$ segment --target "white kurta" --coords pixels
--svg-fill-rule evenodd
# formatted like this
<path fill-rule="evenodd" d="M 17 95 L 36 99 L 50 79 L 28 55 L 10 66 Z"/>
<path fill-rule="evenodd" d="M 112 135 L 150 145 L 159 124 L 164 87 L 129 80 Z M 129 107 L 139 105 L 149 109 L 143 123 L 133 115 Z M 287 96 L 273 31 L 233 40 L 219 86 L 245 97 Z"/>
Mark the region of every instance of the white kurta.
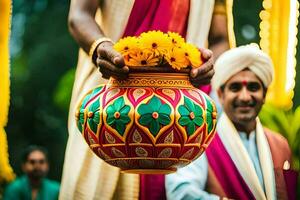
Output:
<path fill-rule="evenodd" d="M 91 59 L 80 49 L 74 85 L 69 113 L 69 119 L 68 124 L 69 136 L 66 151 L 59 199 L 63 200 L 74 199 L 82 199 L 86 200 L 97 199 L 138 199 L 139 189 L 139 176 L 134 174 L 122 174 L 118 168 L 109 165 L 95 155 L 93 153 L 85 142 L 76 125 L 75 116 L 75 111 L 77 103 L 81 100 L 86 93 L 98 85 L 107 82 L 101 76 L 97 68 L 91 63 Z M 104 0 L 99 2 L 100 8 L 99 16 L 96 17 L 105 35 L 116 42 L 122 35 L 126 26 L 132 8 L 135 0 Z M 209 31 L 214 5 L 214 0 L 191 0 L 187 34 L 187 41 L 201 47 L 205 47 Z"/>

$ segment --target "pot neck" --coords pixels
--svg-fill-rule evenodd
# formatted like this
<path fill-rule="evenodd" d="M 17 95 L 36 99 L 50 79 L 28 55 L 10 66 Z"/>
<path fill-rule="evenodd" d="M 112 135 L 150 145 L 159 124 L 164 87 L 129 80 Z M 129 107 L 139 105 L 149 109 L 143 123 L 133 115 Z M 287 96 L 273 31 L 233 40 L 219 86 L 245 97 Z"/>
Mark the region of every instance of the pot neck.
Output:
<path fill-rule="evenodd" d="M 119 80 L 112 78 L 111 77 L 108 84 L 112 86 L 121 87 L 161 87 L 182 88 L 193 88 L 193 86 L 190 82 L 188 73 L 130 73 L 127 79 L 125 80 Z"/>

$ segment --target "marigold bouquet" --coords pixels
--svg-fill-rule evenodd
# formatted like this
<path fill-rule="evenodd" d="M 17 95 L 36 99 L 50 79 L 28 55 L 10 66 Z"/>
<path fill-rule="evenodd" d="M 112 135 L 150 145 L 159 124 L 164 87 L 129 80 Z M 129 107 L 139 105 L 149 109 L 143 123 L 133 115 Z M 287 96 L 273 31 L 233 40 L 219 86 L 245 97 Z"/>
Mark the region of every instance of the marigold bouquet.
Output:
<path fill-rule="evenodd" d="M 114 49 L 122 54 L 124 58 L 126 66 L 138 67 L 141 66 L 161 66 L 168 63 L 172 68 L 179 70 L 183 68 L 187 68 L 189 66 L 196 68 L 201 66 L 203 62 L 201 59 L 201 54 L 199 50 L 193 45 L 185 42 L 184 38 L 181 37 L 178 33 L 170 32 L 166 34 L 160 31 L 151 31 L 143 33 L 138 37 L 126 37 L 120 40 L 114 45 Z"/>

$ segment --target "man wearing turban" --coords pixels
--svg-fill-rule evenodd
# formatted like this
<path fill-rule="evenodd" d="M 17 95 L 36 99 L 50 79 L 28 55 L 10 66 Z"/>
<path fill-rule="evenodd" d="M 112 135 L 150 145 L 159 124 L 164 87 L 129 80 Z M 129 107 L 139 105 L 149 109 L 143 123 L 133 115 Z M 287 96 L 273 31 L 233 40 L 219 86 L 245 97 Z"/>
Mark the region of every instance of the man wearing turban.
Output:
<path fill-rule="evenodd" d="M 166 185 L 167 195 L 169 199 L 218 199 L 222 198 L 239 199 L 258 199 L 263 200 L 270 199 L 291 199 L 295 198 L 295 191 L 290 178 L 293 173 L 290 168 L 291 156 L 291 152 L 287 142 L 281 135 L 264 128 L 260 122 L 258 115 L 261 108 L 264 103 L 267 90 L 274 76 L 273 67 L 270 57 L 263 52 L 256 45 L 248 45 L 235 48 L 230 50 L 221 55 L 215 64 L 215 74 L 212 80 L 212 87 L 216 90 L 224 111 L 219 118 L 217 126 L 217 134 L 203 155 L 193 163 L 184 168 L 180 169 L 177 173 L 167 176 Z"/>

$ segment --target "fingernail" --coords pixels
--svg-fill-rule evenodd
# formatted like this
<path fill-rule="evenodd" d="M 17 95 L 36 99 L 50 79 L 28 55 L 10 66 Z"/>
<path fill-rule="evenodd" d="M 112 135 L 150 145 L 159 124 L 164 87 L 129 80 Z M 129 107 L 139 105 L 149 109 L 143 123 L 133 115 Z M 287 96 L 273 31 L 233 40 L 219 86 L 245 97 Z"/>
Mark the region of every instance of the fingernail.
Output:
<path fill-rule="evenodd" d="M 192 69 L 191 72 L 191 77 L 194 78 L 197 76 L 197 70 L 196 69 Z"/>
<path fill-rule="evenodd" d="M 129 68 L 126 66 L 123 67 L 123 68 L 125 72 L 129 72 Z"/>

